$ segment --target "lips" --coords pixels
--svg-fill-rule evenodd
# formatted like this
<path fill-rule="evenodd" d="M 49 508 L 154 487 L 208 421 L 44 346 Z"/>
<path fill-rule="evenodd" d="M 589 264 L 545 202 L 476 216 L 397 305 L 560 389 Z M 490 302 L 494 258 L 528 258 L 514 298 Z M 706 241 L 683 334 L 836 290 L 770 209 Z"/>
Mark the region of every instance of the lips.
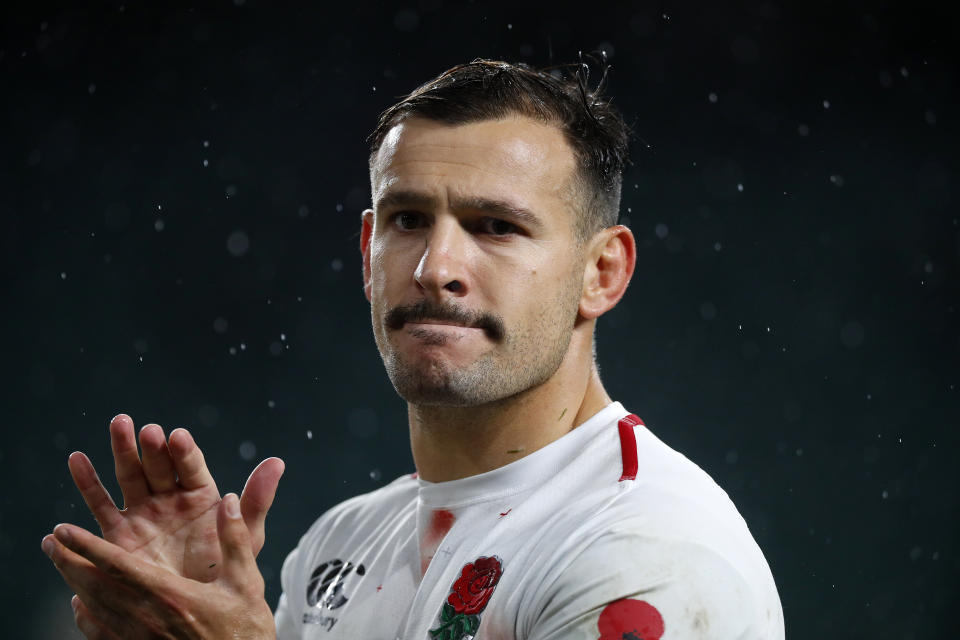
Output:
<path fill-rule="evenodd" d="M 490 339 L 497 341 L 503 340 L 505 334 L 503 320 L 494 314 L 468 310 L 453 304 L 439 304 L 424 300 L 411 304 L 394 307 L 385 315 L 384 324 L 389 330 L 399 330 L 410 324 L 426 325 L 420 330 L 427 331 L 426 326 L 433 326 L 437 332 L 441 326 L 459 327 L 466 329 L 482 329 Z"/>
<path fill-rule="evenodd" d="M 481 329 L 475 325 L 447 320 L 431 318 L 421 318 L 423 319 L 409 320 L 404 323 L 406 325 L 414 324 L 421 325 L 438 325 L 456 327 L 475 329 Z"/>

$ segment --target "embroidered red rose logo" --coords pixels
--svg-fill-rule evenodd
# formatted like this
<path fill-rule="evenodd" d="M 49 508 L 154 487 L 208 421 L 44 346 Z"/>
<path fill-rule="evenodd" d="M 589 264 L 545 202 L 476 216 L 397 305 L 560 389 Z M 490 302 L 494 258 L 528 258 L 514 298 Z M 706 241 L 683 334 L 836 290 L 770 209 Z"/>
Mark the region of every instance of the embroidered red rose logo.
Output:
<path fill-rule="evenodd" d="M 663 618 L 657 609 L 645 601 L 629 599 L 622 599 L 608 605 L 599 616 L 598 627 L 601 634 L 599 640 L 660 640 L 665 630 Z"/>
<path fill-rule="evenodd" d="M 473 563 L 469 563 L 463 567 L 461 575 L 455 583 L 447 601 L 457 613 L 468 615 L 478 614 L 485 608 L 502 574 L 502 568 L 500 560 L 495 557 L 480 557 Z"/>
<path fill-rule="evenodd" d="M 462 640 L 476 635 L 480 622 L 480 614 L 486 607 L 503 572 L 501 560 L 497 556 L 479 558 L 463 567 L 460 576 L 455 582 L 440 614 L 439 626 L 429 631 L 431 637 L 437 640 Z"/>

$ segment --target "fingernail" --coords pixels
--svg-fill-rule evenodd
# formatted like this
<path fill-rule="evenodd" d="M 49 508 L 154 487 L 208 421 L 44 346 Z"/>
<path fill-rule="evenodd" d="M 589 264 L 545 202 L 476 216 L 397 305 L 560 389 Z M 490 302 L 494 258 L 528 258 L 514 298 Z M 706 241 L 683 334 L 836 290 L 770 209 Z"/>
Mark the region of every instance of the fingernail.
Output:
<path fill-rule="evenodd" d="M 70 540 L 71 534 L 70 530 L 68 526 L 63 524 L 58 524 L 54 529 L 54 535 L 62 542 L 67 544 Z"/>
<path fill-rule="evenodd" d="M 235 519 L 240 517 L 239 501 L 235 493 L 229 493 L 224 498 L 227 516 Z"/>
<path fill-rule="evenodd" d="M 54 543 L 49 537 L 45 537 L 42 542 L 41 548 L 48 556 L 52 557 L 54 549 Z"/>
<path fill-rule="evenodd" d="M 75 614 L 76 614 L 79 604 L 79 599 L 77 595 L 74 595 L 71 600 L 71 606 Z"/>

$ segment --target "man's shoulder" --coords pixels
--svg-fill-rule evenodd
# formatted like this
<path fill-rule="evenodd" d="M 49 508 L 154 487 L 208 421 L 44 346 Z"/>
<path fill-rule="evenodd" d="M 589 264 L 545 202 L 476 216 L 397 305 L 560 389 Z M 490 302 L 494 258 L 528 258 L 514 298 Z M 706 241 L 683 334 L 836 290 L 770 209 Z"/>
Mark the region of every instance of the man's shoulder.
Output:
<path fill-rule="evenodd" d="M 564 508 L 555 510 L 549 517 L 553 530 L 566 532 L 561 536 L 568 546 L 587 545 L 612 535 L 629 537 L 637 544 L 688 544 L 702 545 L 728 557 L 762 556 L 744 519 L 726 491 L 698 464 L 660 439 L 654 432 L 664 433 L 655 426 L 648 427 L 642 420 L 624 410 L 621 415 L 596 432 L 567 469 L 556 477 L 554 487 L 546 490 L 557 500 L 563 500 Z"/>
<path fill-rule="evenodd" d="M 315 537 L 323 531 L 345 527 L 361 526 L 366 523 L 381 523 L 388 517 L 407 510 L 415 511 L 418 484 L 415 474 L 405 474 L 378 489 L 352 497 L 332 507 L 321 515 L 306 533 L 304 538 Z"/>

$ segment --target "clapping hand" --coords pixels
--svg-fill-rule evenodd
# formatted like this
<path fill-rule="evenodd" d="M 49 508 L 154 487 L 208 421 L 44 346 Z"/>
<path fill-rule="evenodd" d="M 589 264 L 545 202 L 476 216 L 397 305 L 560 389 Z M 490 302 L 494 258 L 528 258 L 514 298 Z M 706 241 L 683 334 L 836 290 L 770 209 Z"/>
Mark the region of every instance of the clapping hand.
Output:
<path fill-rule="evenodd" d="M 254 560 L 264 541 L 264 522 L 283 471 L 283 461 L 273 457 L 262 462 L 251 475 L 239 500 L 230 493 L 222 501 L 199 448 L 185 429 L 174 430 L 167 441 L 159 425 L 147 425 L 139 432 L 142 457 L 138 455 L 132 420 L 122 413 L 109 424 L 117 479 L 124 498 L 124 510 L 118 509 L 101 483 L 89 459 L 79 451 L 71 455 L 68 463 L 74 480 L 102 530 L 103 539 L 72 525 L 60 525 L 42 544 L 67 582 L 78 592 L 74 605 L 78 625 L 88 638 L 220 637 L 233 624 L 245 619 L 243 637 L 259 637 L 254 630 L 272 631 L 272 616 L 263 596 L 263 582 Z"/>

